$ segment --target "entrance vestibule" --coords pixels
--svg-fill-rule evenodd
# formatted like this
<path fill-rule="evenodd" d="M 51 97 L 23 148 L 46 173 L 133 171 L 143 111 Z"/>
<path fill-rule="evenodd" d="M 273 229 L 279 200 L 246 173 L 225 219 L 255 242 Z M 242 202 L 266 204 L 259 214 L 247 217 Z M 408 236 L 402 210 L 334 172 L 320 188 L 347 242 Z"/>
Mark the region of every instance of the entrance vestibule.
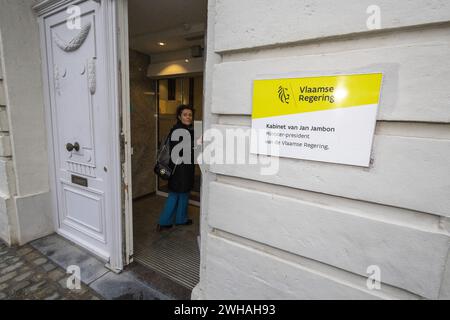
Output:
<path fill-rule="evenodd" d="M 133 261 L 153 270 L 161 275 L 190 290 L 198 283 L 200 262 L 199 241 L 200 206 L 200 188 L 201 174 L 198 165 L 196 166 L 194 187 L 190 194 L 188 217 L 194 221 L 192 225 L 176 226 L 159 232 L 156 227 L 169 191 L 167 181 L 158 178 L 153 171 L 159 147 L 176 121 L 176 107 L 181 104 L 191 105 L 194 109 L 194 120 L 195 128 L 201 128 L 203 99 L 203 61 L 204 39 L 206 24 L 206 0 L 186 1 L 177 0 L 163 1 L 128 0 L 129 58 L 129 102 L 131 145 L 132 207 Z"/>

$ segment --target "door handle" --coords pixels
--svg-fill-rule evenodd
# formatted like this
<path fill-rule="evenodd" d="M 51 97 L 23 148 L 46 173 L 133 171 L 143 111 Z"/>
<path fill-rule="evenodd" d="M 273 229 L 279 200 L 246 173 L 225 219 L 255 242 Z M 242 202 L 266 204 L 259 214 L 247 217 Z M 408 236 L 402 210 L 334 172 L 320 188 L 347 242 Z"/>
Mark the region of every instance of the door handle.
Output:
<path fill-rule="evenodd" d="M 66 148 L 68 152 L 72 152 L 74 150 L 78 152 L 80 150 L 80 146 L 78 142 L 73 143 L 75 144 L 69 143 L 66 144 Z"/>

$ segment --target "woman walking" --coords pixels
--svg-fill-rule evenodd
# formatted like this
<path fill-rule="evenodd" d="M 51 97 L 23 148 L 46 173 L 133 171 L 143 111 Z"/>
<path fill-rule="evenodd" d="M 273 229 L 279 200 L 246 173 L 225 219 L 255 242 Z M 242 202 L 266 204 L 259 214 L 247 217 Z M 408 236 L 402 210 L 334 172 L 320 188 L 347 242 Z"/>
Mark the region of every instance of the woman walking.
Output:
<path fill-rule="evenodd" d="M 189 196 L 194 184 L 195 167 L 194 162 L 194 141 L 193 118 L 193 108 L 188 105 L 180 105 L 177 109 L 177 122 L 172 128 L 169 134 L 170 144 L 170 153 L 172 156 L 172 150 L 177 145 L 182 151 L 171 158 L 170 165 L 171 169 L 174 170 L 168 184 L 169 190 L 169 194 L 159 220 L 157 227 L 158 231 L 172 227 L 174 218 L 176 225 L 188 225 L 192 224 L 192 220 L 188 218 L 188 208 Z M 183 150 L 190 150 L 190 161 L 182 161 L 183 157 Z"/>

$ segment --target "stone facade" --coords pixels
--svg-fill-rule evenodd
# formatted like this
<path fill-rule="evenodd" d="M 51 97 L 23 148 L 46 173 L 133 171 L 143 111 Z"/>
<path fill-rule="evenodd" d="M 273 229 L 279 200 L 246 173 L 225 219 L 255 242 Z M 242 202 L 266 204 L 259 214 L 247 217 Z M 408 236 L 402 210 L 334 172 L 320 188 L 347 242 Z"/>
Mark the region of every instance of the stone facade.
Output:
<path fill-rule="evenodd" d="M 335 72 L 352 73 L 370 68 L 384 72 L 384 82 L 374 141 L 371 166 L 367 168 L 281 158 L 277 175 L 260 175 L 259 165 L 210 165 L 205 172 L 202 200 L 202 258 L 200 283 L 194 291 L 194 297 L 213 299 L 331 298 L 336 299 L 449 299 L 449 280 L 450 155 L 450 86 L 450 65 L 447 60 L 450 53 L 450 7 L 447 1 L 416 1 L 412 3 L 379 1 L 381 30 L 369 30 L 366 24 L 370 1 L 322 2 L 288 0 L 278 1 L 260 1 L 217 0 L 209 2 L 208 29 L 206 79 L 205 129 L 251 128 L 252 79 L 261 74 L 285 74 L 290 72 L 319 73 Z M 372 265 L 381 271 L 381 290 L 370 290 L 366 284 Z"/>
<path fill-rule="evenodd" d="M 44 119 L 44 107 L 39 33 L 36 19 L 31 7 L 32 1 L 21 0 L 17 1 L 1 1 L 0 20 L 0 142 L 0 238 L 4 239 L 8 244 L 23 244 L 53 232 L 54 228 L 50 207 L 49 179 L 47 146 L 46 125 Z"/>
<path fill-rule="evenodd" d="M 11 148 L 9 129 L 9 123 L 6 106 L 6 97 L 5 82 L 3 74 L 3 68 L 2 64 L 3 58 L 1 45 L 0 47 L 0 238 L 5 240 L 7 243 L 11 243 L 11 239 L 14 237 L 11 230 L 11 218 L 9 215 L 12 210 L 11 190 L 14 194 L 14 189 L 13 170 Z M 1 36 L 0 38 L 0 45 L 1 43 Z"/>
<path fill-rule="evenodd" d="M 203 129 L 251 128 L 251 82 L 259 74 L 284 74 L 289 72 L 322 73 L 352 73 L 370 68 L 384 73 L 384 81 L 373 146 L 371 167 L 367 168 L 281 158 L 277 175 L 262 176 L 257 165 L 213 165 L 205 167 L 202 186 L 201 259 L 200 284 L 194 289 L 193 298 L 223 299 L 450 299 L 450 125 L 450 63 L 450 2 L 442 0 L 398 2 L 379 0 L 381 30 L 369 30 L 367 23 L 371 1 L 350 0 L 344 3 L 333 1 L 209 0 L 208 21 Z M 38 30 L 29 0 L 1 1 L 0 25 L 0 236 L 10 244 L 26 242 L 54 231 L 50 208 L 48 159 Z M 144 144 L 152 137 L 135 135 L 134 179 L 142 167 L 141 159 L 151 157 Z M 380 268 L 382 284 L 380 290 L 367 287 L 367 279 L 373 266 Z M 143 176 L 141 182 L 133 181 L 134 195 L 150 192 Z M 132 79 L 143 89 L 149 84 L 140 70 Z M 147 106 L 142 97 L 134 98 L 138 118 Z M 133 53 L 129 56 L 137 62 L 130 68 L 142 68 L 145 59 Z M 144 120 L 153 123 L 151 110 Z"/>

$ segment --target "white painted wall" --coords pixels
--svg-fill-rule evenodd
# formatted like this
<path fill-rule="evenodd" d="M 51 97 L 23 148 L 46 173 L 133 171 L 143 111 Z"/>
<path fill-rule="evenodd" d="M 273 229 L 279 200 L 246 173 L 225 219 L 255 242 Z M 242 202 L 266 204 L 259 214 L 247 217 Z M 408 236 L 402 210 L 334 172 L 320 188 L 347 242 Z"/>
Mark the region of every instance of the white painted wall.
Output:
<path fill-rule="evenodd" d="M 201 279 L 193 294 L 193 298 L 234 299 L 361 299 L 450 299 L 450 107 L 450 3 L 446 1 L 378 1 L 381 11 L 381 30 L 368 30 L 366 9 L 373 1 L 350 0 L 345 2 L 296 0 L 271 1 L 267 0 L 211 0 L 209 6 L 205 85 L 205 129 L 250 128 L 251 118 L 252 81 L 257 75 L 299 72 L 305 75 L 378 70 L 385 74 L 370 167 L 366 168 L 291 159 L 280 158 L 280 171 L 274 176 L 261 176 L 258 165 L 218 165 L 204 166 L 202 205 Z M 370 264 L 381 267 L 382 290 L 367 290 L 367 268 Z"/>
<path fill-rule="evenodd" d="M 4 92 L 4 98 L 0 97 L 6 107 L 0 107 L 0 124 L 2 128 L 7 128 L 8 135 L 0 133 L 0 177 L 6 177 L 0 184 L 0 198 L 3 202 L 0 207 L 6 208 L 6 215 L 9 219 L 7 228 L 0 229 L 10 229 L 10 235 L 5 234 L 0 236 L 10 243 L 24 243 L 51 233 L 54 229 L 50 209 L 46 131 L 45 127 L 43 93 L 41 67 L 40 44 L 37 20 L 31 8 L 33 0 L 0 1 L 0 26 L 3 76 L 2 85 Z M 0 223 L 4 226 L 7 220 L 3 219 Z M 5 215 L 0 213 L 0 219 Z"/>

